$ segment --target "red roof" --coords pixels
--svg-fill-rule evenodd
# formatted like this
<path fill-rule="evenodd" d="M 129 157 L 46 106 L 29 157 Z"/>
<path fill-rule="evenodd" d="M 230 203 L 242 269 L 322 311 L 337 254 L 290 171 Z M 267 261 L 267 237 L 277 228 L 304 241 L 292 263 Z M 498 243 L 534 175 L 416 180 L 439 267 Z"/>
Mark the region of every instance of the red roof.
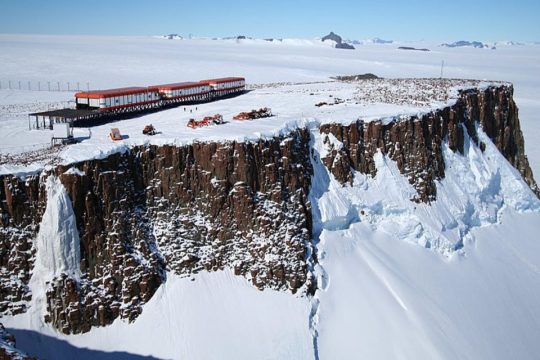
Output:
<path fill-rule="evenodd" d="M 144 93 L 148 92 L 148 88 L 144 87 L 125 87 L 127 88 L 122 88 L 103 90 L 99 90 L 84 92 L 79 92 L 75 94 L 75 98 L 93 98 L 93 99 L 119 96 L 137 94 Z"/>
<path fill-rule="evenodd" d="M 227 77 L 225 78 L 209 79 L 205 80 L 201 80 L 200 83 L 211 84 L 224 83 L 238 81 L 245 81 L 245 78 L 241 77 Z"/>
<path fill-rule="evenodd" d="M 153 90 L 173 90 L 180 89 L 197 87 L 201 86 L 201 83 L 197 82 L 180 82 L 182 83 L 176 83 L 158 85 L 150 86 L 149 85 L 148 89 Z"/>

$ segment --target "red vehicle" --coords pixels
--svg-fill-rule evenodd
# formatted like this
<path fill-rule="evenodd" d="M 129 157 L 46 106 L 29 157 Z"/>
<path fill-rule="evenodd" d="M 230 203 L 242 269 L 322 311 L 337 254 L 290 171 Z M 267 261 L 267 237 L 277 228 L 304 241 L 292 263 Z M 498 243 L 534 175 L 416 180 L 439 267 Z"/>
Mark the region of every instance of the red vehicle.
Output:
<path fill-rule="evenodd" d="M 198 121 L 194 119 L 190 119 L 187 124 L 188 127 L 195 128 L 203 126 L 217 125 L 224 124 L 223 118 L 221 114 L 215 114 L 217 115 L 204 117 L 203 119 Z"/>
<path fill-rule="evenodd" d="M 233 117 L 234 120 L 248 120 L 257 119 L 261 118 L 272 117 L 273 115 L 270 108 L 264 107 L 265 108 L 261 108 L 258 110 L 253 110 L 249 112 L 242 112 Z"/>

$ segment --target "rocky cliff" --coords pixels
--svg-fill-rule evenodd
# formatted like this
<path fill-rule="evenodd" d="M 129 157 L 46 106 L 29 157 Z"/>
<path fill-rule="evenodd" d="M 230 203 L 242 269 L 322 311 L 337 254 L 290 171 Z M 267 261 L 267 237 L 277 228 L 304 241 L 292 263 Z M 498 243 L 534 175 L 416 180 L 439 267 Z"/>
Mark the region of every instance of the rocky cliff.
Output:
<path fill-rule="evenodd" d="M 31 296 L 28 285 L 35 253 L 31 242 L 38 234 L 41 216 L 46 206 L 44 184 L 46 177 L 53 176 L 59 178 L 70 197 L 80 238 L 80 279 L 64 274 L 50 280 L 47 290 L 47 314 L 44 319 L 66 334 L 90 331 L 91 326 L 105 326 L 118 317 L 134 320 L 162 282 L 166 280 L 166 270 L 187 276 L 202 270 L 213 271 L 227 267 L 248 278 L 256 287 L 295 291 L 301 288 L 308 292 L 311 284 L 307 268 L 311 234 L 311 210 L 307 199 L 312 171 L 309 155 L 310 133 L 305 128 L 284 137 L 252 143 L 195 143 L 189 146 L 137 147 L 127 153 L 60 167 L 42 174 L 20 179 L 15 176 L 3 176 L 1 189 L 2 209 L 1 245 L 2 273 L 1 311 L 5 314 L 24 312 Z"/>
<path fill-rule="evenodd" d="M 527 183 L 536 194 L 540 196 L 540 191 L 535 181 L 524 150 L 524 142 L 519 122 L 517 106 L 513 100 L 513 88 L 510 86 L 488 87 L 484 90 L 470 90 L 461 92 L 456 104 L 424 115 L 396 119 L 388 123 L 380 121 L 366 122 L 359 120 L 349 125 L 333 124 L 322 125 L 320 131 L 329 149 L 328 153 L 322 160 L 330 172 L 342 183 L 352 183 L 355 171 L 375 176 L 377 171 L 374 161 L 374 155 L 379 151 L 395 161 L 400 171 L 419 192 L 413 201 L 429 202 L 436 200 L 436 181 L 445 177 L 445 166 L 442 154 L 442 142 L 447 141 L 450 148 L 463 154 L 466 134 L 483 150 L 485 144 L 479 143 L 477 132 L 478 125 L 486 133 L 509 162 L 520 172 Z"/>
<path fill-rule="evenodd" d="M 395 161 L 401 172 L 419 192 L 414 201 L 430 202 L 437 198 L 436 180 L 444 178 L 445 166 L 441 148 L 445 141 L 453 151 L 463 152 L 467 135 L 482 148 L 477 136 L 477 125 L 482 128 L 535 192 L 539 193 L 525 154 L 516 105 L 512 99 L 512 87 L 502 86 L 462 92 L 456 105 L 418 117 L 400 118 L 388 123 L 377 121 L 365 123 L 360 120 L 349 125 L 326 124 L 315 130 L 297 129 L 288 135 L 255 142 L 194 143 L 186 146 L 142 146 L 98 160 L 90 160 L 23 177 L 11 175 L 0 177 L 0 310 L 2 314 L 14 314 L 26 311 L 31 299 L 30 279 L 36 258 L 35 239 L 39 234 L 41 219 L 47 207 L 45 180 L 51 176 L 58 179 L 70 198 L 80 243 L 80 276 L 62 272 L 47 280 L 45 320 L 66 334 L 86 332 L 94 326 L 106 326 L 119 317 L 133 321 L 143 310 L 143 306 L 166 279 L 168 271 L 188 277 L 197 272 L 229 268 L 248 279 L 257 287 L 312 294 L 315 286 L 310 269 L 316 258 L 312 248 L 312 221 L 311 206 L 308 200 L 313 172 L 312 164 L 311 131 L 319 131 L 329 150 L 321 160 L 335 177 L 344 184 L 351 183 L 356 170 L 373 176 L 377 173 L 373 157 L 378 150 Z"/>

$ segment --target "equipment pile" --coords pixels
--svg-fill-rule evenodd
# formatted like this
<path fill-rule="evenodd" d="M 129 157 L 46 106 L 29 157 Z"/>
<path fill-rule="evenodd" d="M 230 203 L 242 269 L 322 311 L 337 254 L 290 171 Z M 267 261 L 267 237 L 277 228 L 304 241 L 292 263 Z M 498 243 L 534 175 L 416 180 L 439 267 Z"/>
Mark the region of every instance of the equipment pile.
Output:
<path fill-rule="evenodd" d="M 270 108 L 264 107 L 265 108 L 261 108 L 258 110 L 253 110 L 249 112 L 242 112 L 233 117 L 234 120 L 249 120 L 263 118 L 269 117 L 273 116 L 273 115 Z"/>
<path fill-rule="evenodd" d="M 188 127 L 195 128 L 203 126 L 217 125 L 224 124 L 223 116 L 220 114 L 216 114 L 213 116 L 209 116 L 205 117 L 201 120 L 198 121 L 194 119 L 190 119 L 187 124 Z"/>

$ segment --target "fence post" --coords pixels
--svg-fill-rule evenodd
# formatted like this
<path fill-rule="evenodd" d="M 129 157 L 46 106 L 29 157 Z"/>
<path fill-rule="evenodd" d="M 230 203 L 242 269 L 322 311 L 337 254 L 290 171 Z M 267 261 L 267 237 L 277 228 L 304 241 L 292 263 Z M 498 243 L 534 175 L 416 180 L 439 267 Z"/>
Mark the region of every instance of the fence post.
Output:
<path fill-rule="evenodd" d="M 11 80 L 9 80 L 8 83 L 9 90 L 11 90 Z"/>
<path fill-rule="evenodd" d="M 21 89 L 21 82 L 19 79 L 18 83 L 18 87 L 20 91 Z"/>
<path fill-rule="evenodd" d="M 31 88 L 31 81 L 28 81 L 28 89 L 30 92 Z"/>
<path fill-rule="evenodd" d="M 51 90 L 50 85 L 50 81 L 47 82 L 48 88 L 49 93 Z"/>
<path fill-rule="evenodd" d="M 60 82 L 59 81 L 57 82 L 58 90 L 60 93 Z"/>

